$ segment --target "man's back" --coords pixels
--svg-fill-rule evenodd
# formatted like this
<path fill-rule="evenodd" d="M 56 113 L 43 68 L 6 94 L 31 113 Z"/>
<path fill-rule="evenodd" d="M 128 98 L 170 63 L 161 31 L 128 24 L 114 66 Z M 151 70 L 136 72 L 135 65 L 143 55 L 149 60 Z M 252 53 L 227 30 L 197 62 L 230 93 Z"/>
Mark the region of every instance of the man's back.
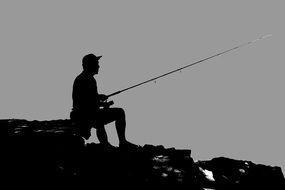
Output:
<path fill-rule="evenodd" d="M 86 116 L 90 114 L 94 114 L 94 113 L 99 107 L 99 101 L 96 80 L 94 78 L 83 71 L 80 75 L 77 76 L 74 82 L 73 87 L 72 97 L 73 99 L 73 110 L 71 111 L 78 113 L 83 114 Z"/>

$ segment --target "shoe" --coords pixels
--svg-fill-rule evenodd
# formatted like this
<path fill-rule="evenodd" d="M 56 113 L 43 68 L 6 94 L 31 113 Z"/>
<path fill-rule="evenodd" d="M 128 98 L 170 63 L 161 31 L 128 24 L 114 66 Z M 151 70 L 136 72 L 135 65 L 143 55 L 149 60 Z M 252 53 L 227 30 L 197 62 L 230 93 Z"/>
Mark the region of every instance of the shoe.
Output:
<path fill-rule="evenodd" d="M 139 148 L 139 146 L 127 141 L 124 142 L 119 144 L 119 147 L 122 148 L 131 149 L 135 149 Z"/>
<path fill-rule="evenodd" d="M 117 148 L 109 143 L 103 143 L 100 145 L 102 145 L 104 149 L 114 149 Z"/>

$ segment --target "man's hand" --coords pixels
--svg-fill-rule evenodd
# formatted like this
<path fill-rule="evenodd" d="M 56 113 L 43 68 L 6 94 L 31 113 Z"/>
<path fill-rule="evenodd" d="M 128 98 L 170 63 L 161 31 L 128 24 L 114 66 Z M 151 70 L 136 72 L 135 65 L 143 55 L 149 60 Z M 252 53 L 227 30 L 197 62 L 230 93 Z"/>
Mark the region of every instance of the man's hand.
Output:
<path fill-rule="evenodd" d="M 108 98 L 109 97 L 103 94 L 99 94 L 99 99 L 102 101 L 106 101 Z"/>

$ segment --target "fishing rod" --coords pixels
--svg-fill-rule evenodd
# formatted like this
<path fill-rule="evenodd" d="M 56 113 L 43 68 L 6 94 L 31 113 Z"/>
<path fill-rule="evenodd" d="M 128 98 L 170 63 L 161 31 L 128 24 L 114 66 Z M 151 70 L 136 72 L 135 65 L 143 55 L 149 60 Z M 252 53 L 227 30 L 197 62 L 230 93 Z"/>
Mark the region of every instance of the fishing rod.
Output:
<path fill-rule="evenodd" d="M 251 44 L 264 39 L 272 36 L 272 34 L 268 34 L 263 36 L 262 36 L 256 39 L 239 45 L 224 51 L 208 57 L 201 60 L 195 62 L 182 67 L 171 71 L 156 77 L 150 79 L 143 82 L 137 84 L 124 89 L 120 90 L 109 95 L 107 95 L 108 98 L 112 96 L 114 96 L 123 92 L 131 89 L 142 85 L 148 83 L 152 81 L 156 81 L 158 79 L 166 76 L 171 74 L 182 70 L 200 63 L 213 58 L 229 52 L 240 48 Z"/>

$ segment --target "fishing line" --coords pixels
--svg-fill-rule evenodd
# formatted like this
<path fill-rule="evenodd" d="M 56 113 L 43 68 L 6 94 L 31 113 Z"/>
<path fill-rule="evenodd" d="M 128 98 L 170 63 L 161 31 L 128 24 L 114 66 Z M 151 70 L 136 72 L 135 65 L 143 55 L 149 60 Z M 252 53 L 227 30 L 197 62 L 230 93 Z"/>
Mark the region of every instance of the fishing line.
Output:
<path fill-rule="evenodd" d="M 251 44 L 257 42 L 257 41 L 265 39 L 272 36 L 272 34 L 266 34 L 268 35 L 264 35 L 258 38 L 239 45 L 221 52 L 203 59 L 200 60 L 177 69 L 170 71 L 166 73 L 150 79 L 132 86 L 129 87 L 118 91 L 111 94 L 107 96 L 108 98 L 112 96 L 114 96 L 123 92 L 142 85 L 148 83 L 152 81 L 156 84 L 157 79 L 159 79 L 166 76 L 179 71 L 181 74 L 182 70 L 200 63 L 218 56 L 220 56 L 229 52 L 240 48 Z"/>

